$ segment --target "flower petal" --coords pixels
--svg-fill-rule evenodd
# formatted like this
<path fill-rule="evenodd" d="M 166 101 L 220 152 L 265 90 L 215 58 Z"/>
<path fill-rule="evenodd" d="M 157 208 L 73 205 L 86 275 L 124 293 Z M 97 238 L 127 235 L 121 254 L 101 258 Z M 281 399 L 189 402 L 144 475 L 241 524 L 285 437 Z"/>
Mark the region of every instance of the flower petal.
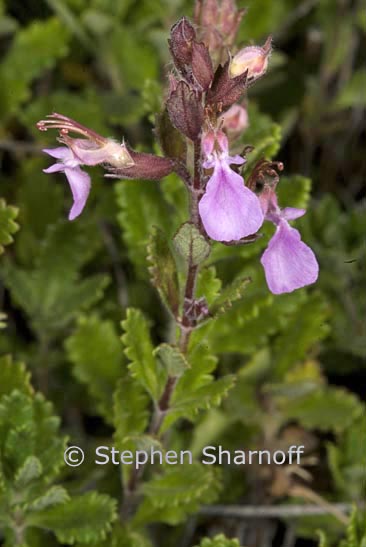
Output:
<path fill-rule="evenodd" d="M 65 167 L 63 163 L 56 163 L 54 164 L 53 164 L 49 167 L 45 169 L 43 169 L 43 172 L 48 174 L 62 171 L 66 168 Z"/>
<path fill-rule="evenodd" d="M 305 209 L 294 208 L 290 207 L 287 207 L 281 210 L 281 217 L 287 220 L 294 220 L 301 217 L 306 213 Z"/>
<path fill-rule="evenodd" d="M 74 203 L 70 211 L 69 216 L 69 220 L 73 220 L 80 215 L 84 207 L 88 197 L 90 190 L 91 183 L 89 175 L 81 170 L 80 167 L 71 168 L 65 167 L 65 173 L 71 188 L 72 194 L 74 199 Z"/>
<path fill-rule="evenodd" d="M 240 239 L 254 233 L 259 229 L 263 222 L 263 215 L 258 198 L 253 192 L 244 186 L 242 177 L 230 169 L 228 165 L 223 161 L 217 160 L 213 174 L 208 182 L 206 191 L 199 203 L 199 211 L 203 224 L 208 235 L 213 239 L 219 241 L 231 241 Z"/>
<path fill-rule="evenodd" d="M 64 159 L 69 158 L 71 153 L 69 149 L 67 147 L 64 146 L 51 149 L 43 149 L 43 153 L 44 152 L 54 158 L 59 159 Z"/>
<path fill-rule="evenodd" d="M 279 294 L 291 292 L 297 289 L 313 283 L 317 280 L 319 268 L 316 257 L 313 252 L 306 244 L 301 241 L 300 233 L 289 225 L 286 220 L 281 220 L 274 235 L 270 241 L 268 246 L 261 259 L 265 272 L 266 280 L 270 291 L 275 294 Z"/>

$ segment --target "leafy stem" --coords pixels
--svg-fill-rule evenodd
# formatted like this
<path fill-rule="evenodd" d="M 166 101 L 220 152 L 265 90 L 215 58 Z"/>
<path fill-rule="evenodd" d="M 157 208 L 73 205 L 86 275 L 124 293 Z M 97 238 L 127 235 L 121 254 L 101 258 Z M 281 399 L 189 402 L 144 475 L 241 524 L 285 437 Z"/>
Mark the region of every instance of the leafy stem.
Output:
<path fill-rule="evenodd" d="M 179 339 L 177 344 L 182 354 L 186 355 L 188 351 L 190 337 L 195 327 L 195 322 L 191 316 L 192 301 L 194 302 L 197 278 L 199 270 L 199 266 L 195 264 L 191 253 L 188 258 L 186 278 L 181 317 L 177 317 L 176 321 L 179 332 Z M 194 143 L 193 176 L 190 184 L 187 184 L 186 175 L 189 172 L 184 168 L 184 181 L 190 193 L 190 222 L 199 230 L 201 230 L 201 224 L 198 209 L 198 205 L 201 189 L 202 182 L 200 162 L 201 156 L 201 145 L 198 138 Z M 176 376 L 168 376 L 164 389 L 160 398 L 155 406 L 148 430 L 149 435 L 159 437 L 164 418 L 169 410 L 172 397 L 179 378 Z M 145 465 L 132 471 L 124 495 L 124 500 L 121 509 L 121 518 L 124 519 L 133 513 L 137 505 L 136 494 L 145 469 Z"/>

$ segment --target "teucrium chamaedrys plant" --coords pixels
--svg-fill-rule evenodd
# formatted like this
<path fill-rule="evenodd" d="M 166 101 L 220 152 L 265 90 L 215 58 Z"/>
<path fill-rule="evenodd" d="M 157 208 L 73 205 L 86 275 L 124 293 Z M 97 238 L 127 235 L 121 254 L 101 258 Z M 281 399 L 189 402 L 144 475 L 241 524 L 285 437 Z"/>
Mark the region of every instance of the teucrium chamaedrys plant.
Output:
<path fill-rule="evenodd" d="M 222 291 L 211 271 L 203 267 L 209 259 L 214 240 L 231 247 L 234 256 L 239 246 L 248 246 L 257 241 L 264 219 L 276 225 L 276 231 L 261 259 L 269 288 L 275 294 L 288 293 L 315 282 L 318 274 L 317 261 L 311 249 L 301 241 L 299 232 L 287 223 L 305 213 L 302 208 L 278 206 L 276 192 L 282 165 L 262 159 L 250 166 L 245 185 L 241 169 L 250 162 L 249 149 L 234 151 L 239 136 L 248 123 L 246 109 L 240 102 L 248 87 L 265 74 L 271 51 L 271 38 L 262 46 L 249 46 L 230 56 L 226 46 L 232 47 L 242 14 L 231 1 L 224 1 L 215 16 L 210 2 L 197 2 L 196 28 L 184 17 L 172 27 L 169 43 L 174 68 L 169 77 L 169 87 L 163 111 L 157 120 L 156 131 L 164 156 L 135 151 L 127 143 L 120 144 L 99 134 L 64 115 L 54 113 L 38 123 L 39 130 L 58 129 L 61 147 L 44 149 L 56 162 L 46 169 L 47 173 L 64 172 L 70 185 L 74 202 L 69 215 L 70 221 L 79 216 L 84 208 L 90 191 L 91 181 L 83 166 L 103 165 L 107 177 L 158 181 L 173 172 L 181 178 L 189 195 L 189 216 L 184 223 L 175 227 L 175 235 L 171 240 L 158 226 L 152 230 L 147 251 L 151 278 L 174 322 L 173 335 L 155 349 L 150 337 L 148 321 L 138 309 L 129 309 L 123 322 L 125 353 L 130 362 L 129 373 L 118 380 L 112 410 L 106 402 L 110 396 L 109 384 L 93 391 L 103 417 L 115 427 L 115 444 L 120 449 L 162 446 L 164 433 L 180 418 L 194 419 L 199 410 L 218 405 L 234 383 L 231 374 L 214 381 L 213 374 L 217 361 L 204 346 L 205 327 L 242 297 L 250 279 L 242 277 Z M 190 466 L 165 469 L 144 482 L 145 466 L 137 470 L 124 467 L 122 473 L 123 489 L 122 522 L 129 521 L 136 527 L 155 521 L 178 523 L 201 504 L 214 500 L 220 488 L 219 472 L 197 462 Z M 54 530 L 62 542 L 91 542 L 103 537 L 115 515 L 113 503 L 109 498 L 88 498 L 90 507 L 85 513 L 90 519 L 104 508 L 105 523 L 96 530 L 81 529 L 59 530 L 58 523 L 67 521 L 73 511 L 81 511 L 82 501 L 71 503 L 63 490 L 57 490 L 58 500 L 38 506 L 39 516 L 29 517 L 28 500 L 17 500 L 9 509 L 10 518 L 4 523 L 11 533 L 18 533 L 17 544 L 21 545 L 25 529 L 34 526 Z M 22 462 L 17 474 L 8 481 L 15 481 L 15 494 L 20 480 L 37 481 L 45 464 L 41 461 Z M 99 330 L 98 319 L 89 318 L 68 341 L 67 350 L 76 363 L 80 358 L 77 336 Z M 14 405 L 28 410 L 29 420 L 37 413 L 32 408 L 46 403 L 21 390 L 14 397 Z M 109 324 L 104 322 L 102 330 L 106 341 L 114 340 Z M 7 405 L 13 404 L 11 397 L 2 402 L 5 416 Z M 127 532 L 116 527 L 115 538 Z M 40 490 L 54 479 L 52 472 Z M 216 543 L 226 545 L 220 537 Z"/>

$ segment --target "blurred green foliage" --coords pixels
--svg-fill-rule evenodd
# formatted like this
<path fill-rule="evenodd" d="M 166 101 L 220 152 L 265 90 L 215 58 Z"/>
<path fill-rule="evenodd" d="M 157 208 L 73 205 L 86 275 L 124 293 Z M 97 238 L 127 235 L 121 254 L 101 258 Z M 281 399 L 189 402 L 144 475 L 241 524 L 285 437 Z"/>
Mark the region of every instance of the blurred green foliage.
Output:
<path fill-rule="evenodd" d="M 263 236 L 253 244 L 236 248 L 215 244 L 198 281 L 198 296 L 205 296 L 215 315 L 193 334 L 186 359 L 167 345 L 174 337 L 174 326 L 150 279 L 159 286 L 165 304 L 179 292 L 185 264 L 171 287 L 165 274 L 179 254 L 179 246 L 163 242 L 162 231 L 170 240 L 187 217 L 185 188 L 174 174 L 158 184 L 144 181 L 107 181 L 94 169 L 92 194 L 82 218 L 72 224 L 64 220 L 71 198 L 63 178 L 43 175 L 47 162 L 40 149 L 52 146 L 53 135 L 38 133 L 34 123 L 52 111 L 61 112 L 106 135 L 127 140 L 135 149 L 154 149 L 153 122 L 161 107 L 169 61 L 167 45 L 168 29 L 181 14 L 193 14 L 192 2 L 177 0 L 84 0 L 0 1 L 0 127 L 1 195 L 0 208 L 1 296 L 6 328 L 0 331 L 0 347 L 3 354 L 0 367 L 0 533 L 6 547 L 74 544 L 98 547 L 148 547 L 155 535 L 157 545 L 178 545 L 181 539 L 205 547 L 233 547 L 241 542 L 214 535 L 218 527 L 230 537 L 239 534 L 239 528 L 196 515 L 204 503 L 255 503 L 305 502 L 293 490 L 299 481 L 329 501 L 360 501 L 364 497 L 366 424 L 363 387 L 366 359 L 366 265 L 364 192 L 365 168 L 365 70 L 361 62 L 366 40 L 366 19 L 362 2 L 327 0 L 280 1 L 252 0 L 240 30 L 239 43 L 262 42 L 272 32 L 275 47 L 268 76 L 248 91 L 250 125 L 239 143 L 256 147 L 248 159 L 248 169 L 260 156 L 284 161 L 286 177 L 281 180 L 279 194 L 281 205 L 309 208 L 297 225 L 318 256 L 321 270 L 319 281 L 313 288 L 275 297 L 268 292 L 258 260 L 272 229 L 264 225 Z M 223 445 L 228 449 L 280 449 L 297 443 L 306 445 L 305 469 L 210 467 L 199 464 L 149 470 L 141 489 L 143 500 L 132 521 L 117 523 L 116 502 L 130 479 L 130 469 L 96 468 L 90 464 L 69 470 L 62 461 L 67 437 L 90 454 L 97 445 L 115 445 L 119 450 L 160 445 L 147 431 L 152 406 L 156 403 L 172 366 L 181 376 L 163 426 L 171 450 L 190 449 L 197 457 L 205 444 Z M 318 526 L 327 532 L 331 542 L 341 529 L 332 515 L 319 518 L 303 517 L 294 522 L 298 536 L 314 537 Z M 364 545 L 364 535 L 355 515 L 348 531 L 347 547 Z M 192 534 L 186 520 L 193 513 L 201 524 Z M 145 525 L 155 523 L 153 536 Z M 251 526 L 260 539 L 260 526 Z"/>

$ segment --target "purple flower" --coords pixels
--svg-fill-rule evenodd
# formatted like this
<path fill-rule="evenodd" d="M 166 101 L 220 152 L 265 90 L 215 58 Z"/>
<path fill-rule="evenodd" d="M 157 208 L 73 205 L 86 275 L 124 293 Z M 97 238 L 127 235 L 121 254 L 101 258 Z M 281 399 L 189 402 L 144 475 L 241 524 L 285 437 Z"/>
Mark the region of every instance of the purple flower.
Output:
<path fill-rule="evenodd" d="M 82 211 L 84 207 L 90 191 L 91 183 L 89 175 L 80 169 L 80 160 L 77 159 L 72 150 L 66 147 L 59 147 L 52 149 L 44 149 L 43 151 L 52 157 L 61 160 L 60 162 L 56 162 L 48 168 L 43 170 L 46 173 L 64 172 L 69 183 L 73 196 L 74 202 L 69 214 L 69 220 L 74 220 Z"/>
<path fill-rule="evenodd" d="M 288 222 L 304 215 L 306 211 L 302 209 L 288 208 L 280 210 L 275 193 L 273 189 L 266 189 L 261 196 L 261 201 L 265 214 L 265 219 L 270 221 L 276 225 L 276 231 L 262 257 L 261 262 L 264 268 L 266 280 L 270 291 L 275 294 L 289 293 L 297 289 L 314 283 L 318 277 L 319 267 L 313 251 L 302 241 L 299 231 L 291 227 Z"/>
<path fill-rule="evenodd" d="M 209 237 L 218 241 L 228 241 L 239 240 L 256 232 L 262 224 L 264 216 L 257 196 L 245 186 L 243 178 L 229 167 L 233 164 L 242 165 L 245 160 L 239 156 L 228 156 L 228 140 L 224 133 L 220 131 L 215 134 L 211 132 L 206 134 L 203 139 L 203 150 L 206 157 L 203 168 L 213 168 L 213 172 L 207 184 L 206 191 L 199 203 L 199 211 L 203 225 Z"/>
<path fill-rule="evenodd" d="M 90 176 L 81 169 L 79 165 L 86 165 L 93 166 L 106 163 L 116 168 L 131 168 L 135 163 L 124 143 L 120 144 L 110 139 L 105 138 L 75 121 L 62 115 L 54 113 L 45 120 L 38 122 L 37 126 L 42 131 L 46 131 L 51 128 L 60 130 L 59 142 L 67 146 L 58 147 L 53 149 L 44 149 L 43 151 L 52 157 L 60 160 L 43 171 L 47 173 L 64 172 L 71 188 L 74 202 L 69 214 L 69 220 L 75 219 L 83 210 L 90 191 L 91 183 Z M 69 131 L 79 134 L 86 138 L 72 138 L 68 135 Z"/>

